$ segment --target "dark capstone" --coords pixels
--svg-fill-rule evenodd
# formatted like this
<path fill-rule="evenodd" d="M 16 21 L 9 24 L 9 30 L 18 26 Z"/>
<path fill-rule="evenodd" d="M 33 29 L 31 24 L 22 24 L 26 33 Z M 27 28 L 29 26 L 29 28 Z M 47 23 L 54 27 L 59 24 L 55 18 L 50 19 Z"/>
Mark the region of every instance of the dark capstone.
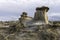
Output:
<path fill-rule="evenodd" d="M 49 8 L 44 6 L 40 7 L 37 7 L 36 10 L 43 10 L 47 9 L 46 12 L 48 12 Z"/>
<path fill-rule="evenodd" d="M 25 12 L 23 12 L 23 15 L 27 15 L 27 13 Z"/>

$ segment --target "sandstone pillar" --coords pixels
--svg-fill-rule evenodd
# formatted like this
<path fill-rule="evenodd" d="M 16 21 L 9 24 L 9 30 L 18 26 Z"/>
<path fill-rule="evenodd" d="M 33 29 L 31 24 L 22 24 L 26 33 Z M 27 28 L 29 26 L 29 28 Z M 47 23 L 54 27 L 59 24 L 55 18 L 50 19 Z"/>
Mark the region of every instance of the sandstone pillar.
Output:
<path fill-rule="evenodd" d="M 35 20 L 38 20 L 46 23 L 47 25 L 48 23 L 48 18 L 47 13 L 49 9 L 49 8 L 44 6 L 42 7 L 37 7 L 36 10 L 34 17 Z"/>

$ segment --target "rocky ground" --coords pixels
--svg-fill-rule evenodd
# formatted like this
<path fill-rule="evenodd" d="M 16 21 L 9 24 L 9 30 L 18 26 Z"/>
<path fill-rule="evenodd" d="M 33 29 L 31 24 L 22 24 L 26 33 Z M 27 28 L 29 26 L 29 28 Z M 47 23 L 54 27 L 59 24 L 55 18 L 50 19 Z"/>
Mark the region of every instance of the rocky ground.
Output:
<path fill-rule="evenodd" d="M 10 33 L 9 29 L 11 28 L 1 28 L 0 31 L 0 40 L 60 40 L 59 35 L 60 35 L 60 31 L 59 28 L 49 27 L 45 25 L 41 25 L 43 26 L 38 26 L 28 27 L 21 29 L 19 30 L 21 31 L 16 31 L 12 33 Z"/>

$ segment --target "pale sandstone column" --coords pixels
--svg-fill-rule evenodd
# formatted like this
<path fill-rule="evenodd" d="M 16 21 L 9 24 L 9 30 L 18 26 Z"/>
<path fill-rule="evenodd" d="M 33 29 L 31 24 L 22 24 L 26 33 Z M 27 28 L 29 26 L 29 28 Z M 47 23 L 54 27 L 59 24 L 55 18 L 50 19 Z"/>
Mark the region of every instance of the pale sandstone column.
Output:
<path fill-rule="evenodd" d="M 44 23 L 48 24 L 48 17 L 46 13 L 48 12 L 49 8 L 44 6 L 40 7 L 37 7 L 36 10 L 34 17 L 35 20 L 40 20 L 42 22 L 46 22 Z"/>

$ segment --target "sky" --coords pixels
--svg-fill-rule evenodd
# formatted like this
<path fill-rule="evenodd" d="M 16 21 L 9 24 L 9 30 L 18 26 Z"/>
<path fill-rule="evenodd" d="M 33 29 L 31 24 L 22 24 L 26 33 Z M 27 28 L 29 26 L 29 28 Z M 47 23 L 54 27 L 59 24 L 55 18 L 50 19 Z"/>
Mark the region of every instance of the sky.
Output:
<path fill-rule="evenodd" d="M 23 12 L 27 12 L 28 14 L 28 16 L 34 17 L 34 15 L 36 7 L 46 6 L 50 8 L 48 12 L 47 13 L 49 20 L 56 21 L 54 20 L 59 21 L 60 21 L 60 0 L 0 0 L 0 21 L 4 21 L 17 20 L 19 18 L 22 13 Z"/>

